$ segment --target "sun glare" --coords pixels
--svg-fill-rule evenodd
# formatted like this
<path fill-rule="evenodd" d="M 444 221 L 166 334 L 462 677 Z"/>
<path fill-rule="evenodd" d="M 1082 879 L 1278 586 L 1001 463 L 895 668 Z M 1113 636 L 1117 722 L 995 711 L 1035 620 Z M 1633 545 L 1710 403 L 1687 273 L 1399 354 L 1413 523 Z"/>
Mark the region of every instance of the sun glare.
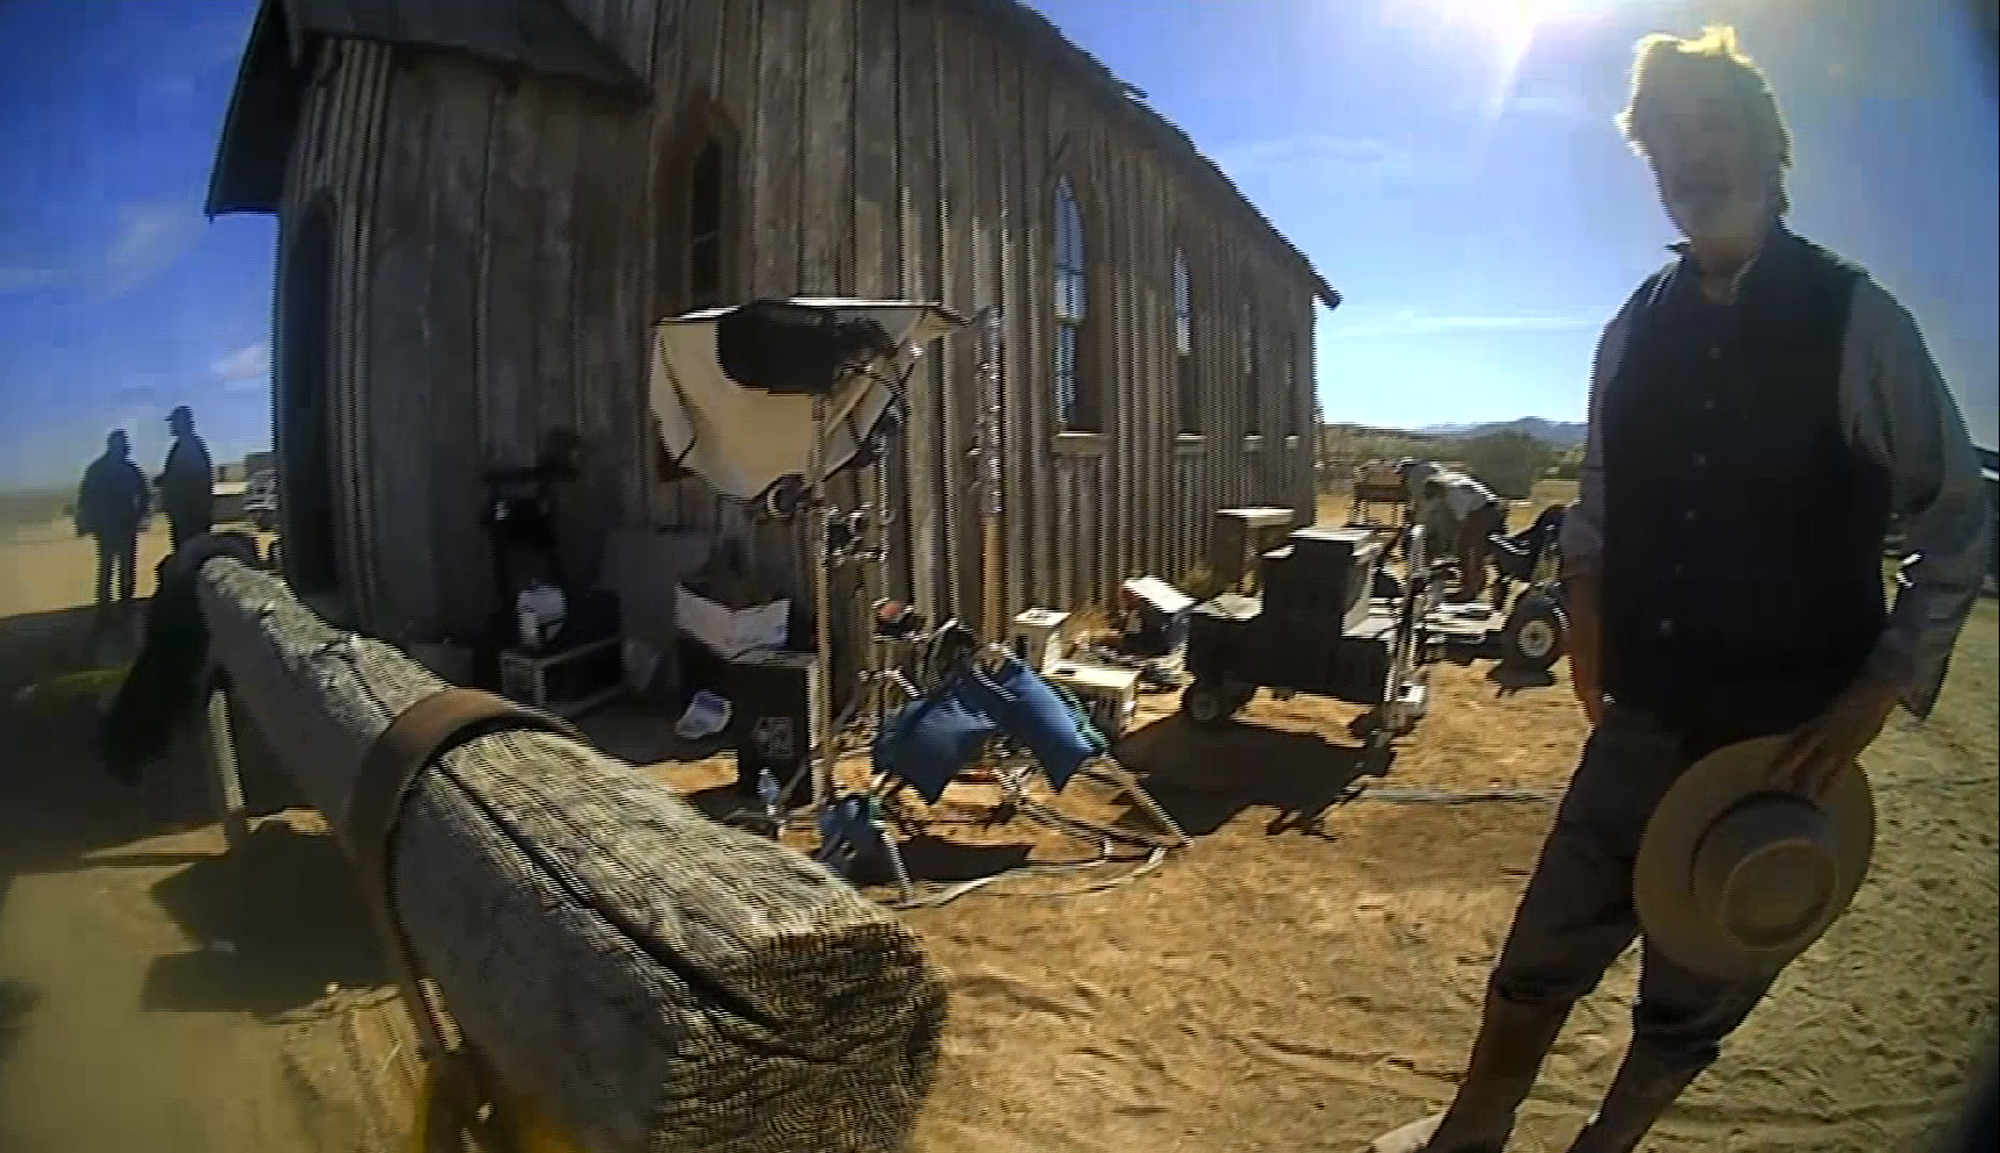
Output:
<path fill-rule="evenodd" d="M 1524 60 L 1540 32 L 1554 26 L 1586 21 L 1608 14 L 1620 0 L 1386 0 L 1390 11 L 1456 32 L 1459 37 L 1474 36 L 1483 41 L 1493 59 L 1494 75 L 1484 102 L 1488 116 L 1498 116 Z"/>
<path fill-rule="evenodd" d="M 1448 22 L 1470 24 L 1484 28 L 1502 40 L 1510 42 L 1529 37 L 1540 27 L 1592 18 L 1604 14 L 1617 0 L 1404 0 Z"/>

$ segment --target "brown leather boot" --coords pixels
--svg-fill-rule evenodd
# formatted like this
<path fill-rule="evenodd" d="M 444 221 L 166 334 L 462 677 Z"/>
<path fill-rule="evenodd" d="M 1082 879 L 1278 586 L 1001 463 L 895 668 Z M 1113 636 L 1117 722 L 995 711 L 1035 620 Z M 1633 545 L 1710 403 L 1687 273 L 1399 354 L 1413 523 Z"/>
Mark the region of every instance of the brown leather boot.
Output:
<path fill-rule="evenodd" d="M 1600 1107 L 1570 1147 L 1569 1153 L 1631 1153 L 1658 1119 L 1707 1063 L 1668 1062 L 1658 1051 L 1641 1040 L 1633 1040 Z"/>
<path fill-rule="evenodd" d="M 1542 1063 L 1568 1015 L 1569 1003 L 1552 1008 L 1517 1005 L 1488 993 L 1481 1024 L 1463 1079 L 1450 1108 L 1441 1116 L 1412 1123 L 1376 1139 L 1370 1148 L 1376 1153 L 1501 1153 L 1511 1133 L 1518 1109 L 1531 1090 Z"/>

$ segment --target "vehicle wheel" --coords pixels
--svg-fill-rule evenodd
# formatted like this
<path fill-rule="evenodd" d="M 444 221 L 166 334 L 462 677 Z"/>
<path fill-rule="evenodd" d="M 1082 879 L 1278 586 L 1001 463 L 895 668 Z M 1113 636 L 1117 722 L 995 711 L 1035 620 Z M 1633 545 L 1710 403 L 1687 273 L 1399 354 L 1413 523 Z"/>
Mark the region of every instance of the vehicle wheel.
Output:
<path fill-rule="evenodd" d="M 1564 655 L 1566 639 L 1566 617 L 1554 600 L 1542 594 L 1530 594 L 1521 598 L 1509 618 L 1503 634 L 1503 662 L 1513 667 L 1540 672 L 1547 672 Z"/>
<path fill-rule="evenodd" d="M 1217 728 L 1226 724 L 1240 706 L 1223 686 L 1210 682 L 1198 681 L 1184 690 L 1181 703 L 1181 711 L 1193 725 L 1202 728 Z"/>

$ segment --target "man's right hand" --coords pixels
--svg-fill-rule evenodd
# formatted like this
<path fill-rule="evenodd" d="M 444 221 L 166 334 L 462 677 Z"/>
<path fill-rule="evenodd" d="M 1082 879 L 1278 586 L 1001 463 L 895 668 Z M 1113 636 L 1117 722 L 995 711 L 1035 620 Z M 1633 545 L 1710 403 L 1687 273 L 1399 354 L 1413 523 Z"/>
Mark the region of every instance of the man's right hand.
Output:
<path fill-rule="evenodd" d="M 1579 675 L 1577 664 L 1572 655 L 1572 685 L 1574 693 L 1592 727 L 1596 727 L 1601 721 L 1606 699 L 1605 695 L 1596 681 L 1594 669 L 1589 677 Z"/>
<path fill-rule="evenodd" d="M 1601 721 L 1606 699 L 1603 691 L 1599 665 L 1600 644 L 1598 579 L 1592 574 L 1574 577 L 1566 581 L 1563 592 L 1563 607 L 1568 620 L 1569 663 L 1573 691 L 1593 728 Z"/>

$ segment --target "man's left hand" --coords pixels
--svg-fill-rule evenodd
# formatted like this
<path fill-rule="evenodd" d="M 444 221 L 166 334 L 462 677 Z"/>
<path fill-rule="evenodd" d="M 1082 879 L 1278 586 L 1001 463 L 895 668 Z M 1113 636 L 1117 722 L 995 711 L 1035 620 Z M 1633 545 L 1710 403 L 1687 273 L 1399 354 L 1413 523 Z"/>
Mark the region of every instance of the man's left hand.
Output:
<path fill-rule="evenodd" d="M 1777 786 L 1813 800 L 1822 797 L 1845 765 L 1854 760 L 1878 737 L 1897 703 L 1898 694 L 1893 687 L 1866 678 L 1849 688 L 1820 716 L 1796 732 L 1772 768 Z"/>

